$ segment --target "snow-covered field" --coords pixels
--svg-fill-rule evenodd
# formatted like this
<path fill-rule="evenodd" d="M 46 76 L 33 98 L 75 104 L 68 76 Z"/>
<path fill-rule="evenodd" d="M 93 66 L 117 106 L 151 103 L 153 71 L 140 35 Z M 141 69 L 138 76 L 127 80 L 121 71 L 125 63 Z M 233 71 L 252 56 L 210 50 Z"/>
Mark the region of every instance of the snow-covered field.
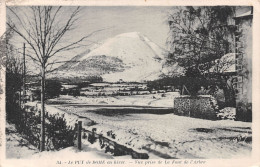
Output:
<path fill-rule="evenodd" d="M 154 95 L 142 95 L 144 96 L 114 97 L 93 98 L 83 97 L 74 98 L 70 96 L 64 96 L 55 100 L 55 104 L 49 104 L 53 107 L 64 112 L 81 117 L 84 128 L 91 130 L 97 127 L 97 133 L 107 134 L 105 133 L 111 130 L 115 133 L 117 142 L 138 149 L 148 151 L 150 158 L 236 158 L 250 156 L 252 144 L 252 136 L 251 123 L 227 120 L 214 121 L 180 116 L 175 115 L 169 112 L 161 112 L 166 110 L 171 111 L 173 104 L 173 100 L 172 96 L 161 97 L 159 94 L 158 97 L 151 97 Z M 84 117 L 97 123 L 92 126 L 87 126 L 84 122 Z M 155 102 L 160 100 L 160 102 L 154 103 Z"/>
<path fill-rule="evenodd" d="M 113 96 L 88 97 L 82 96 L 74 97 L 65 95 L 60 97 L 60 98 L 50 100 L 49 103 L 53 103 L 51 102 L 58 103 L 72 103 L 88 105 L 98 105 L 102 106 L 102 105 L 106 106 L 109 105 L 114 106 L 118 105 L 123 106 L 132 106 L 153 107 L 158 107 L 173 108 L 173 101 L 175 97 L 179 96 L 179 92 L 168 92 L 166 93 L 150 94 L 146 95 L 142 95 L 122 96 Z"/>

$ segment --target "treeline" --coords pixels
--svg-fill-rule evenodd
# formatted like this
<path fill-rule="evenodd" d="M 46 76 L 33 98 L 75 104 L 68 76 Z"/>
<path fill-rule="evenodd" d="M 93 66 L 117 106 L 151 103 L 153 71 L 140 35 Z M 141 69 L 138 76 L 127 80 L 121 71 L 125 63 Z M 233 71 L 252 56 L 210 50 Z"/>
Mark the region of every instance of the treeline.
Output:
<path fill-rule="evenodd" d="M 83 77 L 74 76 L 66 78 L 63 78 L 62 76 L 60 77 L 53 77 L 49 79 L 46 80 L 48 80 L 57 81 L 69 84 L 73 85 L 71 84 L 81 84 L 85 82 L 86 83 L 94 83 L 103 82 L 103 78 L 100 76 L 81 76 Z M 26 80 L 28 83 L 33 82 L 39 82 L 40 84 L 40 78 L 35 76 L 27 75 L 26 78 Z"/>
<path fill-rule="evenodd" d="M 179 89 L 180 91 L 184 88 L 182 87 L 185 86 L 191 95 L 196 95 L 197 92 L 200 88 L 202 86 L 206 87 L 210 85 L 216 85 L 223 86 L 223 82 L 222 82 L 217 78 L 211 77 L 213 78 L 205 78 L 201 76 L 198 75 L 197 77 L 189 76 L 168 77 L 166 77 L 153 81 L 149 81 L 147 84 L 148 90 L 154 90 L 152 89 L 158 90 L 162 90 L 167 88 L 167 86 L 174 86 L 175 89 Z"/>
<path fill-rule="evenodd" d="M 59 96 L 61 94 L 68 94 L 79 95 L 79 89 L 87 86 L 92 83 L 101 82 L 103 81 L 102 77 L 98 76 L 89 76 L 85 77 L 81 77 L 61 78 L 55 78 L 47 79 L 45 82 L 45 98 L 48 99 L 54 98 Z M 29 84 L 27 88 L 33 88 L 35 89 L 31 90 L 34 95 L 35 99 L 40 100 L 40 96 L 41 92 L 40 87 L 40 79 L 32 76 L 28 76 L 27 82 L 33 84 Z M 65 83 L 71 85 L 77 85 L 77 88 L 74 88 L 77 90 L 64 90 L 62 93 L 62 83 Z M 13 95 L 15 93 L 14 91 Z M 17 88 L 16 91 L 18 90 Z"/>
<path fill-rule="evenodd" d="M 72 76 L 73 77 L 64 78 L 60 77 L 60 78 L 55 77 L 51 79 L 54 80 L 55 80 L 69 84 L 77 84 L 75 85 L 81 84 L 85 82 L 86 84 L 86 82 L 90 83 L 94 83 L 103 82 L 103 78 L 100 76 L 86 76 L 82 77 Z"/>

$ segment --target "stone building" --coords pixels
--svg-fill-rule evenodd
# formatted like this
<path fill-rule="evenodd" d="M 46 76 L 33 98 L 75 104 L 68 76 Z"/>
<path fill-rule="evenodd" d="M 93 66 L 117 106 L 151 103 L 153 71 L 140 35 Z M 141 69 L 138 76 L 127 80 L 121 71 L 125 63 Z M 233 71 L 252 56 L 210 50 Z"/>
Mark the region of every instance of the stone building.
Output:
<path fill-rule="evenodd" d="M 237 118 L 240 120 L 247 121 L 251 121 L 252 119 L 252 34 L 253 12 L 253 8 L 251 8 L 251 10 L 247 12 L 241 14 L 234 17 L 236 28 L 235 36 L 236 56 L 236 70 L 237 76 L 234 82 L 234 86 L 236 90 L 236 98 L 237 114 Z"/>

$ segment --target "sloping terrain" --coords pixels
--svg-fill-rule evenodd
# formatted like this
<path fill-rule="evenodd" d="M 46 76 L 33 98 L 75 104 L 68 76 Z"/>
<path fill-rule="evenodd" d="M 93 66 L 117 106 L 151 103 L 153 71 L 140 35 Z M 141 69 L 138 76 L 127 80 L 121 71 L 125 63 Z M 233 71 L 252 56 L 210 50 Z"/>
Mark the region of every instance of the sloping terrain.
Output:
<path fill-rule="evenodd" d="M 67 76 L 79 76 L 94 75 L 98 75 L 102 76 L 105 81 L 115 82 L 121 79 L 125 81 L 134 81 L 153 80 L 158 78 L 162 73 L 162 69 L 165 59 L 166 51 L 159 46 L 154 43 L 146 37 L 137 32 L 131 32 L 118 35 L 112 38 L 108 39 L 102 44 L 89 49 L 89 50 L 71 59 L 71 62 L 66 63 L 58 68 L 60 76 L 66 77 Z"/>

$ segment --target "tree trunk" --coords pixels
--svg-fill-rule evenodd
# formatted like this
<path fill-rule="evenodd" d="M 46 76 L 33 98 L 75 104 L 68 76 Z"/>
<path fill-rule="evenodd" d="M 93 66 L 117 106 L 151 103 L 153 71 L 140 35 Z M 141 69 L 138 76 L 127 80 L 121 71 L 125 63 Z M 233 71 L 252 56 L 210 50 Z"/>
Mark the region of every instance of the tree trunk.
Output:
<path fill-rule="evenodd" d="M 23 49 L 23 102 L 25 105 L 26 101 L 26 82 L 25 84 L 26 80 L 26 71 L 25 56 L 25 44 L 24 42 Z"/>
<path fill-rule="evenodd" d="M 42 67 L 42 71 L 41 86 L 41 134 L 40 147 L 40 151 L 44 151 L 45 149 L 45 69 L 46 68 Z"/>

